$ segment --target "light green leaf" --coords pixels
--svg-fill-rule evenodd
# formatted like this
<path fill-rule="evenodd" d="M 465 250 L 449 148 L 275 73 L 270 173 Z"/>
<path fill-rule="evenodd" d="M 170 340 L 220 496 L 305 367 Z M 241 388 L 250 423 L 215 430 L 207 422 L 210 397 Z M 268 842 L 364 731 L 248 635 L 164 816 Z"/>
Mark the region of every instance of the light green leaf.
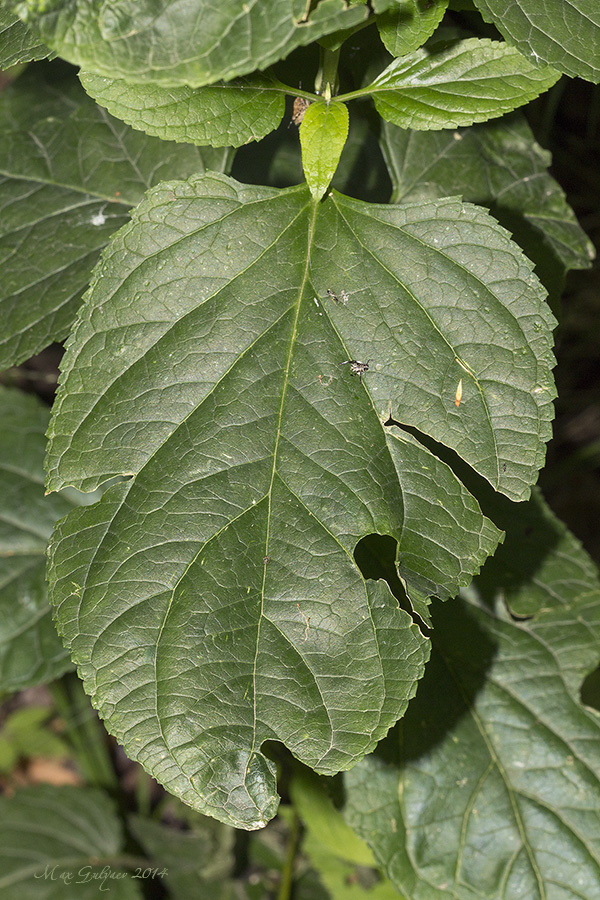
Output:
<path fill-rule="evenodd" d="M 139 201 L 147 188 L 167 177 L 183 177 L 208 167 L 219 168 L 227 163 L 228 153 L 167 144 L 131 130 L 92 102 L 73 76 L 63 77 L 50 67 L 25 73 L 0 94 L 0 267 L 2 271 L 0 302 L 3 332 L 0 342 L 0 369 L 16 364 L 66 336 L 72 324 L 93 267 L 112 232 L 129 220 L 129 209 Z"/>
<path fill-rule="evenodd" d="M 326 888 L 329 900 L 403 900 L 389 880 L 383 878 L 375 868 L 359 866 L 335 855 L 324 847 L 312 832 L 307 832 L 302 843 L 302 850 L 318 873 L 321 881 Z"/>
<path fill-rule="evenodd" d="M 449 45 L 437 44 L 423 48 L 403 58 L 394 60 L 368 87 L 347 97 L 372 94 L 377 109 L 384 119 L 402 127 L 417 130 L 431 130 L 466 126 L 501 116 L 528 102 L 552 86 L 561 75 L 549 66 L 534 66 L 514 48 L 506 44 L 486 39 L 469 38 Z"/>
<path fill-rule="evenodd" d="M 449 200 L 401 208 L 363 204 L 335 194 L 316 204 L 304 186 L 282 191 L 240 185 L 224 176 L 208 175 L 154 188 L 104 255 L 70 342 L 50 433 L 49 488 L 71 483 L 88 490 L 121 473 L 132 477 L 107 489 L 100 502 L 63 520 L 53 539 L 50 579 L 58 621 L 93 701 L 127 751 L 188 804 L 241 827 L 259 827 L 276 809 L 274 766 L 259 750 L 264 740 L 281 740 L 301 761 L 325 774 L 349 768 L 402 716 L 424 664 L 428 646 L 383 582 L 364 581 L 352 555 L 359 540 L 374 532 L 390 535 L 399 545 L 400 572 L 410 595 L 454 595 L 495 547 L 499 534 L 452 471 L 413 437 L 388 421 L 390 414 L 419 421 L 485 472 L 496 454 L 490 477 L 505 492 L 526 494 L 547 437 L 551 395 L 549 313 L 522 253 L 484 211 Z M 453 400 L 460 376 L 467 382 L 460 411 Z M 344 363 L 371 359 L 360 378 Z M 502 334 L 496 367 L 491 367 L 489 347 Z"/>
<path fill-rule="evenodd" d="M 45 580 L 46 548 L 55 521 L 73 508 L 76 497 L 44 496 L 43 477 L 43 462 L 49 416 L 49 410 L 33 397 L 19 391 L 0 388 L 0 553 L 0 692 L 9 692 L 52 680 L 65 672 L 71 664 L 52 621 Z"/>
<path fill-rule="evenodd" d="M 50 54 L 49 49 L 40 41 L 39 36 L 31 28 L 27 27 L 9 7 L 9 0 L 0 0 L 0 69 L 5 70 L 18 64 L 47 58 Z"/>
<path fill-rule="evenodd" d="M 2 728 L 2 738 L 13 750 L 15 763 L 19 758 L 27 758 L 39 756 L 48 757 L 70 757 L 70 746 L 49 727 L 49 720 L 52 715 L 52 710 L 48 707 L 26 706 L 7 714 L 3 721 Z M 6 774 L 10 773 L 11 769 L 6 769 Z"/>
<path fill-rule="evenodd" d="M 403 56 L 421 47 L 432 35 L 443 17 L 448 5 L 448 0 L 400 0 L 390 10 L 377 18 L 377 25 L 382 40 L 388 51 L 395 57 Z"/>
<path fill-rule="evenodd" d="M 109 5 L 103 0 L 53 0 L 50 4 L 36 0 L 17 3 L 17 10 L 24 20 L 35 25 L 48 45 L 62 57 L 90 72 L 136 82 L 147 81 L 167 86 L 187 85 L 198 87 L 261 70 L 286 57 L 297 47 L 304 46 L 327 34 L 362 23 L 371 12 L 366 6 L 348 6 L 344 0 L 322 0 L 313 8 L 304 0 L 263 0 L 259 3 L 240 4 L 239 0 L 196 0 L 192 3 L 183 3 L 178 0 L 163 0 L 157 8 L 156 0 L 112 0 Z"/>
<path fill-rule="evenodd" d="M 580 681 L 598 661 L 600 641 L 600 585 L 584 552 L 536 498 L 505 513 L 515 527 L 491 564 L 459 603 L 435 609 L 432 656 L 416 697 L 411 703 L 399 736 L 387 742 L 385 755 L 367 758 L 346 777 L 347 818 L 368 843 L 398 889 L 414 900 L 471 900 L 475 897 L 503 900 L 557 898 L 590 900 L 600 895 L 600 716 L 580 704 Z M 506 583 L 522 609 L 537 609 L 532 619 L 517 622 L 508 613 L 501 596 Z M 528 565 L 519 544 L 529 529 L 539 529 L 551 543 L 529 542 Z"/>
<path fill-rule="evenodd" d="M 142 897 L 137 882 L 122 866 L 120 859 L 124 851 L 122 828 L 111 801 L 100 791 L 78 787 L 57 787 L 48 785 L 20 789 L 13 797 L 0 796 L 0 892 L 3 900 L 21 900 L 34 897 L 38 900 L 62 900 L 72 894 L 79 900 L 97 900 L 100 888 L 110 892 L 111 900 L 137 900 Z"/>
<path fill-rule="evenodd" d="M 577 222 L 561 188 L 548 172 L 552 156 L 537 144 L 524 117 L 517 113 L 501 120 L 451 132 L 410 132 L 387 123 L 382 126 L 381 143 L 394 186 L 393 202 L 414 201 L 460 193 L 465 200 L 487 206 L 502 225 L 506 227 L 536 265 L 537 273 L 547 288 L 557 293 L 568 269 L 588 267 L 595 256 L 593 246 Z"/>
<path fill-rule="evenodd" d="M 278 126 L 285 111 L 285 95 L 268 78 L 259 75 L 223 84 L 195 89 L 185 86 L 167 88 L 147 82 L 134 84 L 121 79 L 114 79 L 82 72 L 80 79 L 86 91 L 113 115 L 137 129 L 166 140 L 218 147 L 236 147 L 254 140 L 259 140 Z"/>
<path fill-rule="evenodd" d="M 349 119 L 347 107 L 343 103 L 333 102 L 314 102 L 306 110 L 299 130 L 302 150 L 302 159 L 305 176 L 313 197 L 318 200 L 324 195 L 334 175 L 348 135 Z"/>
<path fill-rule="evenodd" d="M 297 770 L 290 783 L 290 793 L 294 807 L 302 820 L 305 828 L 309 831 L 318 845 L 329 855 L 334 855 L 352 864 L 373 867 L 375 863 L 372 851 L 358 836 L 345 821 L 340 811 L 336 809 L 327 792 L 326 784 L 323 779 L 307 770 Z"/>
<path fill-rule="evenodd" d="M 595 0 L 569 0 L 556 6 L 548 6 L 547 0 L 513 0 L 509 3 L 504 0 L 475 0 L 476 5 L 487 20 L 492 21 L 503 35 L 522 52 L 536 61 L 542 60 L 560 71 L 572 76 L 579 76 L 596 83 L 600 82 L 600 4 Z"/>

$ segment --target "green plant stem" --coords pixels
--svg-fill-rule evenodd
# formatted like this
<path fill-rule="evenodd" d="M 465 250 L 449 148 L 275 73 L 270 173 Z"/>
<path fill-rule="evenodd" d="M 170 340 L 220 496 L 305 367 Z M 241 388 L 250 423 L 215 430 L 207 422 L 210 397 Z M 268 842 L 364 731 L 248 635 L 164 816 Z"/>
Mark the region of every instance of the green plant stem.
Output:
<path fill-rule="evenodd" d="M 315 81 L 315 92 L 328 100 L 331 96 L 336 94 L 339 88 L 338 71 L 339 58 L 341 47 L 335 50 L 329 50 L 320 46 L 320 63 L 318 72 Z"/>
<path fill-rule="evenodd" d="M 78 681 L 67 676 L 53 683 L 50 688 L 59 715 L 64 719 L 67 730 L 67 737 L 76 755 L 82 774 L 88 783 L 99 787 L 116 788 L 117 780 L 105 742 L 106 735 Z"/>
<path fill-rule="evenodd" d="M 290 827 L 286 851 L 286 855 L 277 896 L 277 900 L 290 900 L 292 893 L 294 862 L 295 863 L 300 828 L 298 815 L 293 809 L 290 823 Z"/>

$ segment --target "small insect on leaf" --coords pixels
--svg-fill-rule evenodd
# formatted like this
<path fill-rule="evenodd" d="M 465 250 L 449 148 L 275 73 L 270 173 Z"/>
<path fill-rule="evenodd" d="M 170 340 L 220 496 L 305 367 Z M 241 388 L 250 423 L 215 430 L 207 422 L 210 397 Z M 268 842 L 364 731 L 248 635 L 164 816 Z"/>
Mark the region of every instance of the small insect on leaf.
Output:
<path fill-rule="evenodd" d="M 310 102 L 307 98 L 297 97 L 294 100 L 292 110 L 291 124 L 298 126 L 302 123 L 306 110 L 310 104 Z"/>
<path fill-rule="evenodd" d="M 367 362 L 361 362 L 357 360 L 347 360 L 341 363 L 341 365 L 349 364 L 350 370 L 351 375 L 358 375 L 361 382 L 362 382 L 362 375 L 369 369 L 369 365 L 371 360 L 367 360 Z"/>
<path fill-rule="evenodd" d="M 455 406 L 458 408 L 461 402 L 463 390 L 463 380 L 462 377 L 459 381 L 456 391 L 455 398 Z"/>
<path fill-rule="evenodd" d="M 340 291 L 339 296 L 329 289 L 327 289 L 327 293 L 332 300 L 337 304 L 341 303 L 342 305 L 346 305 L 348 298 L 348 293 L 344 290 Z"/>

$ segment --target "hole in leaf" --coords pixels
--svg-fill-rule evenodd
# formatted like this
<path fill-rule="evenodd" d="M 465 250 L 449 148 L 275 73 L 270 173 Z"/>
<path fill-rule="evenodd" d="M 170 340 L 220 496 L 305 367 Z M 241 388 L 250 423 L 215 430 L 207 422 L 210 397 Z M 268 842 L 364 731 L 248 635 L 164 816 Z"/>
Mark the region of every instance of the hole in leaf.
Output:
<path fill-rule="evenodd" d="M 412 607 L 399 577 L 396 565 L 396 560 L 398 541 L 389 535 L 373 533 L 362 538 L 357 544 L 354 551 L 354 558 L 364 578 L 371 580 L 385 580 L 401 608 L 413 615 Z"/>
<path fill-rule="evenodd" d="M 600 667 L 587 675 L 583 682 L 580 691 L 581 702 L 585 705 L 594 709 L 600 712 Z"/>

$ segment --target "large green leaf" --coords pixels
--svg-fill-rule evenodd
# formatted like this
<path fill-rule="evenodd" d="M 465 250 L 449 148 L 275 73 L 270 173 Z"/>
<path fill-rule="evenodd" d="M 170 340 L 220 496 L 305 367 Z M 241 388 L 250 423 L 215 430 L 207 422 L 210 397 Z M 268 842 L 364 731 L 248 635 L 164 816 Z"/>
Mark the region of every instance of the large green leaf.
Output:
<path fill-rule="evenodd" d="M 100 891 L 110 893 L 111 900 L 139 900 L 141 880 L 135 880 L 123 867 L 123 837 L 121 825 L 110 800 L 100 791 L 82 788 L 40 785 L 19 790 L 12 798 L 0 796 L 0 894 L 4 900 L 64 900 L 71 895 L 79 900 L 97 900 Z"/>
<path fill-rule="evenodd" d="M 33 397 L 18 391 L 0 388 L 0 565 L 0 692 L 9 692 L 56 678 L 70 667 L 70 662 L 52 621 L 45 580 L 46 548 L 55 521 L 73 508 L 76 497 L 44 496 L 43 479 L 43 462 L 49 416 L 49 410 Z"/>
<path fill-rule="evenodd" d="M 365 21 L 371 12 L 365 5 L 349 5 L 343 0 L 322 0 L 313 7 L 304 0 L 262 0 L 258 3 L 241 4 L 238 0 L 195 0 L 191 3 L 170 0 L 113 0 L 108 4 L 103 0 L 53 0 L 41 3 L 36 0 L 15 1 L 17 10 L 25 21 L 35 25 L 48 45 L 62 57 L 94 73 L 138 82 L 147 81 L 169 86 L 184 85 L 198 87 L 263 69 L 288 55 L 297 47 L 311 43 L 324 35 Z"/>
<path fill-rule="evenodd" d="M 433 44 L 394 61 L 367 87 L 346 96 L 346 100 L 366 94 L 372 95 L 377 109 L 383 118 L 401 127 L 416 130 L 435 130 L 466 126 L 501 116 L 530 101 L 549 88 L 558 80 L 560 74 L 549 66 L 533 65 L 511 45 L 486 39 L 470 38 L 448 44 Z"/>
<path fill-rule="evenodd" d="M 503 35 L 520 50 L 536 61 L 542 60 L 568 75 L 582 77 L 597 83 L 600 79 L 600 4 L 595 0 L 571 0 L 558 4 L 549 3 L 545 0 L 513 0 L 509 3 L 504 0 L 473 0 L 488 21 L 492 21 Z"/>
<path fill-rule="evenodd" d="M 448 0 L 400 0 L 392 8 L 381 15 L 377 19 L 377 25 L 382 41 L 390 53 L 396 57 L 403 56 L 421 47 L 434 32 L 443 17 L 448 5 Z"/>
<path fill-rule="evenodd" d="M 49 49 L 40 41 L 39 36 L 32 29 L 27 27 L 9 7 L 9 0 L 0 0 L 0 69 L 5 70 L 17 64 L 47 58 L 50 53 Z"/>
<path fill-rule="evenodd" d="M 537 499 L 503 514 L 512 521 L 505 544 L 460 602 L 435 610 L 432 658 L 403 724 L 400 739 L 388 740 L 381 756 L 367 758 L 346 777 L 348 819 L 367 842 L 397 887 L 413 900 L 472 900 L 476 897 L 497 900 L 591 900 L 600 895 L 600 716 L 580 703 L 579 688 L 583 677 L 594 667 L 600 654 L 600 585 L 591 564 L 577 542 Z M 502 598 L 506 586 L 518 608 L 537 611 L 531 619 L 515 620 L 509 615 Z M 528 537 L 537 530 L 545 540 Z"/>
<path fill-rule="evenodd" d="M 44 67 L 41 74 L 37 66 L 3 91 L 0 97 L 0 262 L 1 273 L 0 306 L 3 328 L 0 340 L 0 369 L 18 363 L 41 350 L 53 341 L 63 339 L 70 328 L 94 264 L 113 231 L 129 220 L 129 209 L 139 201 L 148 187 L 167 177 L 184 177 L 207 167 L 223 168 L 228 153 L 164 143 L 136 132 L 109 115 L 88 98 L 75 78 L 51 67 Z"/>
<path fill-rule="evenodd" d="M 133 476 L 107 490 L 99 503 L 64 519 L 53 538 L 50 578 L 58 622 L 95 704 L 127 751 L 190 805 L 242 827 L 259 827 L 276 810 L 275 767 L 259 749 L 265 740 L 281 740 L 306 764 L 326 774 L 347 768 L 368 751 L 403 712 L 423 669 L 428 646 L 383 582 L 365 582 L 352 556 L 359 539 L 376 531 L 398 540 L 400 572 L 411 596 L 454 595 L 494 548 L 499 534 L 448 466 L 388 418 L 422 425 L 511 495 L 526 495 L 542 457 L 552 406 L 550 315 L 527 260 L 485 211 L 447 199 L 408 207 L 372 206 L 334 194 L 316 204 L 304 185 L 283 191 L 246 186 L 213 174 L 154 188 L 106 250 L 69 343 L 50 433 L 48 488 L 71 484 L 89 490 L 117 475 Z M 454 403 L 459 378 L 466 382 L 460 409 Z M 371 361 L 359 376 L 346 361 Z M 501 335 L 495 358 L 489 349 Z"/>
<path fill-rule="evenodd" d="M 386 122 L 382 128 L 381 144 L 394 185 L 393 202 L 403 202 L 458 193 L 466 200 L 490 207 L 493 214 L 513 235 L 536 265 L 536 271 L 548 290 L 558 293 L 567 269 L 588 267 L 594 257 L 593 246 L 577 222 L 561 188 L 548 172 L 552 156 L 537 144 L 524 117 L 517 113 L 499 120 L 457 131 L 409 132 Z"/>
<path fill-rule="evenodd" d="M 87 73 L 80 73 L 80 79 L 87 92 L 113 115 L 137 129 L 164 139 L 218 147 L 227 146 L 236 147 L 254 140 L 259 140 L 278 126 L 283 116 L 285 107 L 285 93 L 266 77 L 258 75 L 218 85 L 193 89 L 185 85 L 169 88 L 150 83 L 131 83 L 122 79 L 114 79 Z"/>

